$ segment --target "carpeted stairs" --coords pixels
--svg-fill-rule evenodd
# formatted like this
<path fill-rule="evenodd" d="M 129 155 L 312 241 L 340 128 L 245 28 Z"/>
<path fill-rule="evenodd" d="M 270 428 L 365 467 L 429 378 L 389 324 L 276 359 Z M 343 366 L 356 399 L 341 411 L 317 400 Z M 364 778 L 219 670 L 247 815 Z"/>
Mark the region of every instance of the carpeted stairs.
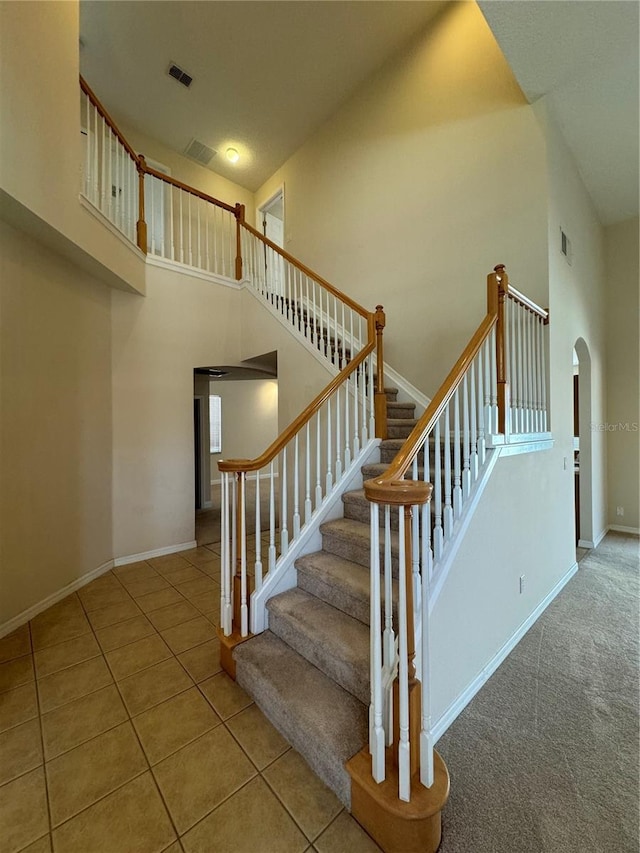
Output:
<path fill-rule="evenodd" d="M 346 806 L 350 807 L 350 781 L 344 765 L 367 741 L 369 690 L 369 504 L 362 490 L 343 495 L 344 518 L 321 524 L 323 550 L 297 559 L 298 587 L 272 598 L 268 603 L 269 630 L 238 646 L 234 653 L 237 669 L 237 681 L 252 697 L 278 730 L 304 757 L 317 774 L 337 795 Z M 413 404 L 398 403 L 396 389 L 387 389 L 389 438 L 381 443 L 381 463 L 363 467 L 364 480 L 378 476 L 389 464 L 415 424 Z M 397 560 L 397 536 L 392 535 L 394 556 Z"/>

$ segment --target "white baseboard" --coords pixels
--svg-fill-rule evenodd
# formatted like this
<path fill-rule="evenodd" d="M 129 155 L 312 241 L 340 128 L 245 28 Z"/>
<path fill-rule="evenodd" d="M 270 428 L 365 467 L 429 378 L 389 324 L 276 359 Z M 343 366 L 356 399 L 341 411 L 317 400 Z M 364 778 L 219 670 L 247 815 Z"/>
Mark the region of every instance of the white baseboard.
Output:
<path fill-rule="evenodd" d="M 478 675 L 442 715 L 435 724 L 432 731 L 434 745 L 484 685 L 525 634 L 578 570 L 578 564 L 574 563 L 571 567 L 542 601 L 489 662 Z"/>
<path fill-rule="evenodd" d="M 596 548 L 601 542 L 604 539 L 609 529 L 615 529 L 609 526 L 604 528 L 593 540 L 579 539 L 578 542 L 578 547 L 592 549 Z"/>
<path fill-rule="evenodd" d="M 24 611 L 0 626 L 0 639 L 18 628 L 42 612 L 113 568 L 114 564 L 113 560 L 109 560 L 98 567 L 88 572 Z"/>
<path fill-rule="evenodd" d="M 592 540 L 579 539 L 577 543 L 577 546 L 581 548 L 592 549 L 596 546 Z"/>
<path fill-rule="evenodd" d="M 116 558 L 113 562 L 114 567 L 118 567 L 141 561 L 147 560 L 155 557 L 162 556 L 192 549 L 197 547 L 197 542 L 194 540 L 191 541 L 135 554 Z"/>
<path fill-rule="evenodd" d="M 640 536 L 640 528 L 636 528 L 618 525 L 609 525 L 607 529 L 610 531 L 626 533 L 633 535 Z"/>

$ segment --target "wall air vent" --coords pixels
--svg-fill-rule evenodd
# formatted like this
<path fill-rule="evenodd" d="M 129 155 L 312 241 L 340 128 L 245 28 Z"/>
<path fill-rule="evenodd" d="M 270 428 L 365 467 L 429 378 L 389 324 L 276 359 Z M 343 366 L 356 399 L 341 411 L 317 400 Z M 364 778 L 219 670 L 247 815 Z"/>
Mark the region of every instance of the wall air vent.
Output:
<path fill-rule="evenodd" d="M 190 158 L 203 165 L 207 166 L 216 153 L 213 149 L 201 142 L 193 138 L 186 147 L 183 153 Z"/>
<path fill-rule="evenodd" d="M 193 79 L 191 75 L 184 71 L 174 63 L 170 63 L 168 70 L 168 74 L 186 87 L 188 88 L 191 84 Z"/>
<path fill-rule="evenodd" d="M 571 265 L 572 261 L 572 249 L 571 242 L 566 234 L 562 228 L 560 229 L 561 239 L 561 252 L 564 256 L 568 264 Z"/>

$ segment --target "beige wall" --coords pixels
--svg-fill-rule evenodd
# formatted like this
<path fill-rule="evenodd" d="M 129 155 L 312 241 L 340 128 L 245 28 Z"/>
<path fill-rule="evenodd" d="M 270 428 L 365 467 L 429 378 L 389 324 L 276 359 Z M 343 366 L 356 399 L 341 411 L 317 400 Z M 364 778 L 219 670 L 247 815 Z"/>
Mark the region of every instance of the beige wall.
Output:
<path fill-rule="evenodd" d="M 0 136 L 0 186 L 10 199 L 3 202 L 4 214 L 18 216 L 23 207 L 31 216 L 22 216 L 22 222 L 59 251 L 110 283 L 144 292 L 144 263 L 142 257 L 109 232 L 79 203 L 81 150 L 78 45 L 79 34 L 78 2 L 3 2 L 0 6 L 0 115 L 4 131 Z M 12 202 L 17 202 L 21 210 L 14 211 Z M 42 222 L 50 224 L 51 228 L 43 228 Z"/>
<path fill-rule="evenodd" d="M 605 228 L 606 269 L 607 399 L 607 423 L 611 426 L 607 431 L 608 491 L 608 524 L 639 529 L 640 525 L 639 492 L 640 484 L 640 433 L 637 426 L 640 422 L 639 319 L 639 233 L 640 223 L 637 217 Z M 624 516 L 618 516 L 615 509 L 619 506 L 624 507 Z M 620 429 L 619 424 L 628 425 L 628 429 Z"/>
<path fill-rule="evenodd" d="M 110 304 L 108 289 L 27 236 L 0 222 L 0 408 L 2 412 L 0 440 L 0 626 L 111 559 L 111 478 L 112 447 L 111 406 Z"/>
<path fill-rule="evenodd" d="M 257 206 L 285 183 L 285 248 L 371 310 L 380 301 L 386 309 L 385 354 L 387 361 L 427 394 L 433 394 L 486 312 L 486 275 L 496 263 L 505 263 L 518 287 L 545 304 L 547 299 L 546 184 L 544 139 L 532 113 L 476 4 L 462 3 L 447 6 L 427 32 L 363 86 L 256 194 Z"/>
<path fill-rule="evenodd" d="M 114 461 L 113 479 L 114 557 L 122 557 L 192 541 L 194 537 L 193 371 L 195 367 L 240 361 L 240 292 L 236 289 L 214 284 L 151 266 L 147 272 L 147 294 L 145 299 L 112 290 L 112 370 Z"/>
<path fill-rule="evenodd" d="M 278 382 L 276 378 L 260 380 L 219 381 L 210 381 L 209 393 L 221 396 L 222 420 L 222 453 L 211 454 L 211 480 L 216 481 L 221 478 L 216 463 L 221 459 L 253 459 L 260 455 L 278 436 Z"/>

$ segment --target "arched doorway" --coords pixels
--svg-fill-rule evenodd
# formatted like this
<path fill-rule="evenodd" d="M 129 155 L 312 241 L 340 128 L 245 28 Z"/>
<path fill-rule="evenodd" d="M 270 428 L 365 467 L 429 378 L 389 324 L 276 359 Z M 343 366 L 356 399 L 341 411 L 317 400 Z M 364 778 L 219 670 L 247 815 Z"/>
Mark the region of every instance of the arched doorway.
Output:
<path fill-rule="evenodd" d="M 592 453 L 592 398 L 591 359 L 588 347 L 583 338 L 577 338 L 574 347 L 573 367 L 574 433 L 575 489 L 577 546 L 585 548 L 594 548 L 593 534 Z"/>

